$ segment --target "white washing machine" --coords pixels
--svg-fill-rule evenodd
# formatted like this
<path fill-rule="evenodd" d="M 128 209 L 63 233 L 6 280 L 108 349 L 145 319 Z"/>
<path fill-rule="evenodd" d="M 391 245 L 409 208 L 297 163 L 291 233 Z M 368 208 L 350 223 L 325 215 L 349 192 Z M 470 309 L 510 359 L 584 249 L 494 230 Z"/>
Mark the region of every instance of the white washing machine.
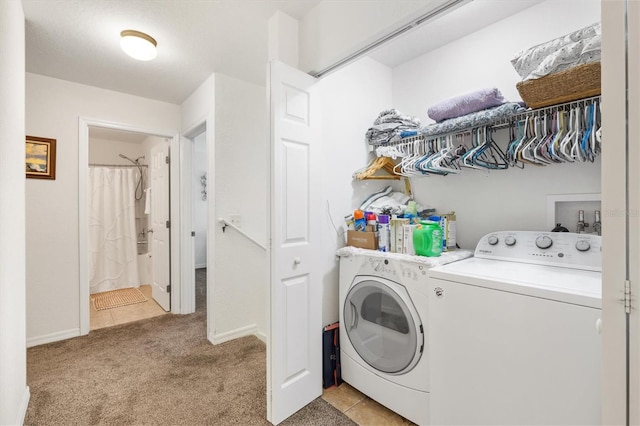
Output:
<path fill-rule="evenodd" d="M 505 424 L 574 425 L 600 424 L 601 402 L 601 338 L 599 333 L 601 313 L 601 237 L 585 234 L 531 232 L 495 232 L 485 236 L 478 244 L 473 258 L 429 270 L 430 358 L 431 424 L 446 425 L 480 424 L 489 425 Z"/>
<path fill-rule="evenodd" d="M 417 424 L 427 424 L 429 417 L 429 375 L 427 326 L 428 302 L 427 270 L 432 267 L 468 257 L 473 254 L 469 251 L 448 252 L 437 258 L 411 256 L 345 247 L 337 252 L 340 257 L 340 329 L 341 371 L 343 380 L 378 402 Z"/>

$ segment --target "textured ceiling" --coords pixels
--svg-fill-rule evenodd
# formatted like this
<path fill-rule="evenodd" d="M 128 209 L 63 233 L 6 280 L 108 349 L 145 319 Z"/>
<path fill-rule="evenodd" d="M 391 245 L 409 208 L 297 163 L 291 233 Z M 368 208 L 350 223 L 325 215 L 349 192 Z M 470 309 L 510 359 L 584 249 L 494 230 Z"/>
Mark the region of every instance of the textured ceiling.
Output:
<path fill-rule="evenodd" d="M 26 21 L 26 70 L 30 72 L 180 105 L 206 78 L 215 72 L 221 73 L 264 86 L 267 57 L 267 20 L 278 10 L 298 19 L 323 0 L 22 0 Z M 384 45 L 371 54 L 372 58 L 393 67 L 543 0 L 476 0 L 435 21 L 424 24 Z M 158 57 L 150 62 L 140 62 L 126 56 L 119 47 L 119 33 L 125 29 L 134 29 L 148 33 L 158 41 Z M 371 2 L 396 0 L 360 0 Z"/>
<path fill-rule="evenodd" d="M 22 0 L 26 21 L 26 70 L 30 72 L 172 103 L 180 104 L 214 71 L 264 86 L 267 57 L 267 21 L 278 9 L 295 18 L 300 18 L 321 0 Z M 125 29 L 134 29 L 148 33 L 158 41 L 158 57 L 151 62 L 140 62 L 126 56 L 119 47 L 119 33 Z"/>

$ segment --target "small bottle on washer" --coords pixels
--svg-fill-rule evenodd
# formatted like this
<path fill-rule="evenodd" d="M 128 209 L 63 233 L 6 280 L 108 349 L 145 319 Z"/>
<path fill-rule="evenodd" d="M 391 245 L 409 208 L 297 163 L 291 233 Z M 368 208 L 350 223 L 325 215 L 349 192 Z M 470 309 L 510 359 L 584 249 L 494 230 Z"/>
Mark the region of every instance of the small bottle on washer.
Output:
<path fill-rule="evenodd" d="M 390 233 L 389 216 L 382 214 L 378 216 L 378 250 L 384 252 L 390 252 Z"/>

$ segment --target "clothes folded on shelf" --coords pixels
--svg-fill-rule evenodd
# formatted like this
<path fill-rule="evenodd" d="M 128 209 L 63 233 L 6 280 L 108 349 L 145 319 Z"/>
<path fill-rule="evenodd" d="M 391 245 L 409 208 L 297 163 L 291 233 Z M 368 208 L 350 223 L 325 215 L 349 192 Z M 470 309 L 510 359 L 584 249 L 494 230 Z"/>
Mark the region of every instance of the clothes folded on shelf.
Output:
<path fill-rule="evenodd" d="M 389 109 L 381 112 L 374 122 L 372 126 L 366 133 L 366 138 L 370 145 L 379 145 L 388 143 L 392 141 L 401 139 L 403 132 L 417 131 L 420 127 L 421 123 L 418 118 L 406 115 L 395 109 Z"/>
<path fill-rule="evenodd" d="M 498 88 L 484 88 L 468 92 L 443 100 L 428 108 L 427 113 L 429 117 L 437 122 L 441 122 L 445 120 L 462 116 L 497 106 L 505 103 L 504 97 Z"/>

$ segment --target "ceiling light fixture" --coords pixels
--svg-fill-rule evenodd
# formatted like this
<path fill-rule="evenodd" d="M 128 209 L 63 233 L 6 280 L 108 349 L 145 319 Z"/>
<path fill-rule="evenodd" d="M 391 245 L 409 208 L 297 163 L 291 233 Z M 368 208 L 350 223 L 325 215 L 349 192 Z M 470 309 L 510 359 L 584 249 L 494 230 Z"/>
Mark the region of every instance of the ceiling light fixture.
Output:
<path fill-rule="evenodd" d="M 154 59 L 157 54 L 156 48 L 157 44 L 156 40 L 144 33 L 133 30 L 125 30 L 120 33 L 121 39 L 120 44 L 123 51 L 130 56 L 135 59 L 143 61 L 148 61 Z"/>

